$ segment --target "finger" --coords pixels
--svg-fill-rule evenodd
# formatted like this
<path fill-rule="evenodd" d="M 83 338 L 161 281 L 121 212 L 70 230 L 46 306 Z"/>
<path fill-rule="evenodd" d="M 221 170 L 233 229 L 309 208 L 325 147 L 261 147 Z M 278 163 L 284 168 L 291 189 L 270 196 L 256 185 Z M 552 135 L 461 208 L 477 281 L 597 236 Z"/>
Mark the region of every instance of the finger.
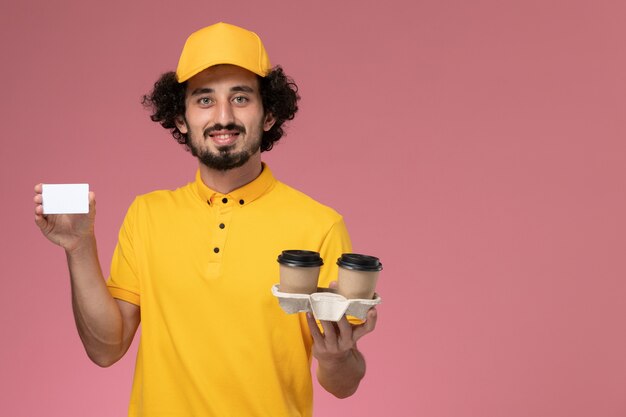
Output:
<path fill-rule="evenodd" d="M 342 340 L 347 340 L 352 341 L 352 337 L 353 329 L 351 325 L 348 321 L 346 316 L 345 315 L 337 322 L 337 326 L 339 331 L 339 339 Z"/>
<path fill-rule="evenodd" d="M 324 338 L 312 314 L 307 312 L 306 315 L 307 320 L 309 327 L 310 332 L 315 344 L 324 344 Z"/>
<path fill-rule="evenodd" d="M 354 328 L 353 331 L 352 337 L 355 342 L 357 341 L 366 334 L 369 333 L 375 329 L 377 318 L 377 311 L 374 307 L 367 312 L 367 318 L 365 323 Z"/>
<path fill-rule="evenodd" d="M 43 228 L 45 227 L 47 223 L 47 219 L 41 214 L 37 214 L 36 212 L 35 217 L 35 222 L 38 227 Z"/>
<path fill-rule="evenodd" d="M 91 212 L 95 212 L 96 201 L 95 200 L 95 192 L 91 191 L 90 191 L 88 195 L 89 201 L 89 211 Z"/>
<path fill-rule="evenodd" d="M 337 281 L 331 281 L 329 284 L 329 288 L 333 289 L 337 289 Z"/>
<path fill-rule="evenodd" d="M 324 338 L 327 344 L 336 344 L 337 342 L 337 336 L 333 322 L 331 322 L 324 320 L 320 320 L 320 322 L 322 326 L 324 334 Z"/>
<path fill-rule="evenodd" d="M 41 194 L 42 192 L 42 184 L 40 183 L 36 185 L 35 184 L 34 191 L 36 193 Z"/>
<path fill-rule="evenodd" d="M 43 201 L 43 198 L 41 194 L 35 194 L 35 195 L 33 199 L 34 203 L 37 204 L 41 205 Z"/>
<path fill-rule="evenodd" d="M 348 349 L 353 347 L 354 343 L 353 334 L 353 327 L 348 321 L 345 315 L 337 322 L 338 334 L 338 343 L 341 349 Z"/>

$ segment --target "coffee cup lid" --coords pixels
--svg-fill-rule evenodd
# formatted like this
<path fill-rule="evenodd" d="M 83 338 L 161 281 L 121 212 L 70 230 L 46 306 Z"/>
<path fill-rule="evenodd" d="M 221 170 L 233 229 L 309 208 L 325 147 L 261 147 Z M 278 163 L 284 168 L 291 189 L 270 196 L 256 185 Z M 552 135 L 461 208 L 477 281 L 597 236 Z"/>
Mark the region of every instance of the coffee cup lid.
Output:
<path fill-rule="evenodd" d="M 346 269 L 350 269 L 362 271 L 379 271 L 383 269 L 382 263 L 380 261 L 377 257 L 367 255 L 352 253 L 345 253 L 337 260 L 337 264 L 341 267 Z"/>
<path fill-rule="evenodd" d="M 323 261 L 318 252 L 311 251 L 305 250 L 284 250 L 278 257 L 277 261 L 282 265 L 298 267 L 315 267 L 323 265 Z"/>

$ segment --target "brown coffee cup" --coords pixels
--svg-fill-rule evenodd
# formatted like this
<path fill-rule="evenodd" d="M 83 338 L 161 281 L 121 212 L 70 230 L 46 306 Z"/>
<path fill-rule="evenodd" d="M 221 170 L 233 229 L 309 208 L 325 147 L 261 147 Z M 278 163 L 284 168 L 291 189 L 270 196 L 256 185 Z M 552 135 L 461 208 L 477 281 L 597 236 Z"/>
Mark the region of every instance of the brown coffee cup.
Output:
<path fill-rule="evenodd" d="M 352 253 L 343 254 L 336 262 L 339 267 L 337 287 L 337 293 L 348 299 L 372 299 L 374 295 L 379 274 L 382 269 L 382 264 L 378 258 L 366 255 Z"/>
<path fill-rule="evenodd" d="M 317 291 L 320 268 L 324 263 L 318 252 L 303 250 L 284 250 L 278 258 L 280 273 L 280 278 L 279 291 L 284 293 L 311 294 Z"/>

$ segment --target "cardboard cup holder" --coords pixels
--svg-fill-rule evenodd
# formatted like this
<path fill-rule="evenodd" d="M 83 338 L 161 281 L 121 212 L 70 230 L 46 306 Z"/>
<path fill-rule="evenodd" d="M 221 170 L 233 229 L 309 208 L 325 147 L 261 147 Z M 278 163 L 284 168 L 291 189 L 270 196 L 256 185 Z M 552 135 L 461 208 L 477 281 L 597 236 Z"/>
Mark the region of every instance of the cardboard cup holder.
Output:
<path fill-rule="evenodd" d="M 297 294 L 280 292 L 278 283 L 271 288 L 272 293 L 278 300 L 280 306 L 286 313 L 291 314 L 302 312 L 312 312 L 316 319 L 328 321 L 339 321 L 344 314 L 355 317 L 361 320 L 365 320 L 367 311 L 382 301 L 379 295 L 375 293 L 373 299 L 348 299 L 339 294 L 333 289 L 317 287 L 317 292 L 310 294 Z"/>

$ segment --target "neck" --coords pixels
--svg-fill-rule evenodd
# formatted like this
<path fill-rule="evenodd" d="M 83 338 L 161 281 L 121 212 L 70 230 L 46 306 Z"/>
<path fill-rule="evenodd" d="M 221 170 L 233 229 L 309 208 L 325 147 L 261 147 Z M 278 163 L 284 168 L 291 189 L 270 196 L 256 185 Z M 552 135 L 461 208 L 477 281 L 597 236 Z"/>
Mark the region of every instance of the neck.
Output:
<path fill-rule="evenodd" d="M 243 166 L 225 171 L 221 171 L 210 168 L 199 162 L 200 175 L 202 180 L 206 186 L 222 194 L 226 194 L 251 182 L 259 176 L 262 170 L 260 151 L 249 159 Z"/>

